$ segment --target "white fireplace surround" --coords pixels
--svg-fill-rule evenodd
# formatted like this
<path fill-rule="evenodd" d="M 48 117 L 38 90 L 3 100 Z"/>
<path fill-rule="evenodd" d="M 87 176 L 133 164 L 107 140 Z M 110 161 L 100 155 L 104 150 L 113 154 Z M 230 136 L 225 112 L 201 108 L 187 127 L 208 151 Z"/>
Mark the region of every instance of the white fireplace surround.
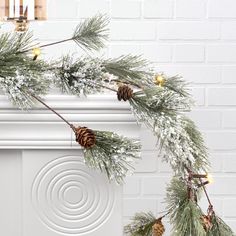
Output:
<path fill-rule="evenodd" d="M 0 95 L 0 148 L 5 149 L 80 149 L 80 147 L 74 140 L 74 135 L 68 126 L 53 113 L 38 103 L 35 108 L 27 110 L 21 110 L 13 106 L 12 105 L 6 96 Z M 138 132 L 136 121 L 130 110 L 129 104 L 124 102 L 117 101 L 116 96 L 111 94 L 105 95 L 91 95 L 85 98 L 79 98 L 75 96 L 67 95 L 49 95 L 45 96 L 45 102 L 61 114 L 71 123 L 86 126 L 93 129 L 102 130 L 110 130 L 129 137 L 138 138 Z"/>
<path fill-rule="evenodd" d="M 123 221 L 122 201 L 123 203 L 122 187 L 108 181 L 106 176 L 98 171 L 88 168 L 84 163 L 81 147 L 74 140 L 74 134 L 68 126 L 49 110 L 39 104 L 34 108 L 27 111 L 18 109 L 12 106 L 7 97 L 2 95 L 0 101 L 0 186 L 3 193 L 0 197 L 0 220 L 1 224 L 0 235 L 11 236 L 56 236 L 63 235 L 78 236 L 98 236 L 107 235 L 122 236 Z M 139 139 L 139 126 L 131 113 L 128 103 L 118 102 L 115 95 L 95 95 L 84 98 L 79 98 L 75 96 L 59 95 L 49 95 L 45 97 L 45 102 L 72 123 L 99 130 L 110 130 L 130 138 Z"/>

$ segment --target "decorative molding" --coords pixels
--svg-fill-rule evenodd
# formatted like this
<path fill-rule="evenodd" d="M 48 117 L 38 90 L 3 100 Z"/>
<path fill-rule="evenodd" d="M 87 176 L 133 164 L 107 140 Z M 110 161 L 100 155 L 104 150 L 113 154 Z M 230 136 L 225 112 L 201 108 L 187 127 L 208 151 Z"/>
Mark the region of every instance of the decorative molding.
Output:
<path fill-rule="evenodd" d="M 120 191 L 117 191 L 117 187 L 113 184 L 110 185 L 105 175 L 102 175 L 98 172 L 93 171 L 85 166 L 83 157 L 66 155 L 68 156 L 59 157 L 50 161 L 40 169 L 34 179 L 31 190 L 32 203 L 41 220 L 50 231 L 58 232 L 58 234 L 77 235 L 92 234 L 107 222 L 110 220 L 112 214 L 116 214 L 114 210 Z"/>
<path fill-rule="evenodd" d="M 64 122 L 62 122 L 59 118 L 39 104 L 34 109 L 30 109 L 27 111 L 18 109 L 11 104 L 6 96 L 0 95 L 0 149 L 68 149 L 80 149 L 80 147 L 74 140 L 74 135 Z M 85 98 L 79 98 L 75 96 L 65 95 L 49 95 L 45 97 L 46 103 L 62 114 L 67 119 L 71 122 L 81 124 L 89 127 L 93 129 L 106 130 L 110 130 L 129 137 L 138 138 L 139 134 L 139 128 L 133 115 L 132 114 L 128 103 L 120 102 L 112 95 L 107 94 L 105 95 L 92 95 Z"/>

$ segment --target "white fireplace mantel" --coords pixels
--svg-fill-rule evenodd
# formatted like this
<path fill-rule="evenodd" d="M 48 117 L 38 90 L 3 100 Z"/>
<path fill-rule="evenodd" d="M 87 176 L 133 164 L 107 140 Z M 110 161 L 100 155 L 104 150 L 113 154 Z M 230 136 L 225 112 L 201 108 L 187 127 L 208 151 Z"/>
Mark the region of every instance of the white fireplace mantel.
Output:
<path fill-rule="evenodd" d="M 122 187 L 108 181 L 106 176 L 96 169 L 92 169 L 85 165 L 82 151 L 80 146 L 74 140 L 74 135 L 70 128 L 55 115 L 40 104 L 33 109 L 27 111 L 18 109 L 11 104 L 6 96 L 0 96 L 0 186 L 3 193 L 0 198 L 0 220 L 2 224 L 0 235 L 13 236 L 42 236 L 69 236 L 96 236 L 107 235 L 122 236 Z M 140 128 L 132 114 L 128 103 L 118 101 L 114 95 L 95 95 L 85 98 L 63 95 L 49 95 L 45 97 L 45 102 L 74 124 L 78 124 L 99 130 L 110 130 L 128 137 L 139 138 Z"/>
<path fill-rule="evenodd" d="M 54 114 L 39 103 L 34 109 L 25 110 L 21 110 L 13 106 L 5 95 L 0 95 L 0 149 L 72 149 L 79 149 L 80 147 L 74 140 L 74 135 L 69 127 Z M 138 138 L 138 127 L 135 119 L 130 110 L 129 104 L 124 102 L 117 101 L 116 96 L 108 94 L 103 95 L 91 95 L 86 98 L 79 98 L 75 96 L 67 95 L 49 95 L 45 96 L 46 103 L 56 110 L 68 120 L 74 124 L 78 124 L 99 130 L 110 130 L 129 137 Z"/>

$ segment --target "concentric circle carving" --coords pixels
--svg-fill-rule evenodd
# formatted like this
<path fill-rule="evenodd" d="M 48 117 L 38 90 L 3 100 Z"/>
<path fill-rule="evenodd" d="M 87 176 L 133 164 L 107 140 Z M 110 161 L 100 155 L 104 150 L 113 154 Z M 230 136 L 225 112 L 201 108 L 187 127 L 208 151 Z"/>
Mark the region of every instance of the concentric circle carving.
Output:
<path fill-rule="evenodd" d="M 34 180 L 32 187 L 31 196 L 33 205 L 43 223 L 52 230 L 61 234 L 78 235 L 88 234 L 100 227 L 109 219 L 111 213 L 112 213 L 115 200 L 115 193 L 113 185 L 109 184 L 105 176 L 92 170 L 85 166 L 81 157 L 75 156 L 65 156 L 54 160 L 46 164 L 38 173 Z"/>

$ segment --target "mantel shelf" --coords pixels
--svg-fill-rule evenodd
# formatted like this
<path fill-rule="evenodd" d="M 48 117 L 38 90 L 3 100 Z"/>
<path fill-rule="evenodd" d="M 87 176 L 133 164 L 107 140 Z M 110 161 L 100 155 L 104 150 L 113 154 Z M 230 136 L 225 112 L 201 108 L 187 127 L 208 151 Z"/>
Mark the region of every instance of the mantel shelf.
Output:
<path fill-rule="evenodd" d="M 37 104 L 35 108 L 27 110 L 21 110 L 11 104 L 6 96 L 2 95 L 0 97 L 0 149 L 33 149 L 37 148 L 44 149 L 63 149 L 80 148 L 74 140 L 74 135 L 69 127 L 50 111 L 45 108 L 40 104 Z M 79 98 L 75 96 L 67 95 L 49 95 L 45 96 L 45 102 L 60 113 L 62 115 L 69 121 L 75 124 L 78 124 L 99 130 L 110 130 L 129 137 L 138 138 L 139 134 L 139 126 L 132 114 L 128 103 L 118 101 L 114 95 L 106 94 L 102 95 L 92 95 L 85 98 Z"/>

